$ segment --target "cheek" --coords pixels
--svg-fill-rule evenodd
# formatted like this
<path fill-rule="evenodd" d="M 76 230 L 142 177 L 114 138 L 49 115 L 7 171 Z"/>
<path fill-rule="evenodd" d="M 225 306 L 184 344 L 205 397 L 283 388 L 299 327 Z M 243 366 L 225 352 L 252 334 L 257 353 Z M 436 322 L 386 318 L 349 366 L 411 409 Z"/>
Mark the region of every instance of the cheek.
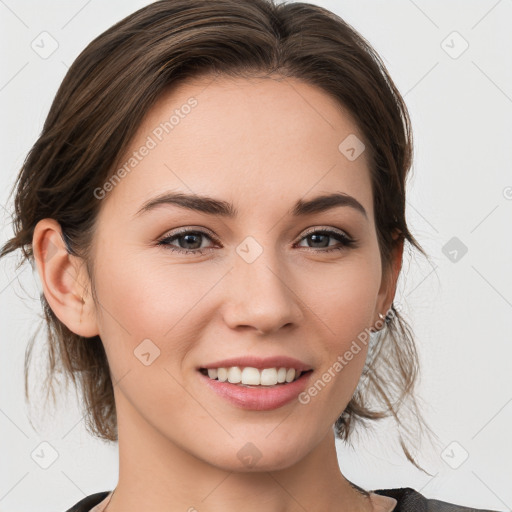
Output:
<path fill-rule="evenodd" d="M 113 255 L 104 259 L 105 263 L 97 277 L 97 289 L 99 298 L 104 308 L 102 318 L 105 325 L 117 323 L 117 329 L 121 329 L 125 332 L 149 337 L 150 335 L 160 338 L 175 325 L 199 298 L 203 288 L 199 280 L 194 280 L 194 270 L 186 270 L 180 265 L 166 265 L 163 258 L 143 259 L 136 253 L 124 252 L 122 256 L 117 258 Z"/>
<path fill-rule="evenodd" d="M 142 363 L 141 358 L 153 360 L 152 367 L 166 366 L 172 373 L 174 368 L 178 371 L 187 354 L 197 341 L 204 326 L 212 314 L 209 294 L 224 273 L 210 264 L 169 264 L 162 254 L 149 258 L 143 258 L 140 251 L 123 250 L 122 256 L 114 253 L 114 245 L 110 244 L 97 258 L 104 263 L 96 272 L 96 287 L 100 304 L 100 336 L 104 344 L 113 372 L 118 378 L 133 368 L 139 370 Z"/>
<path fill-rule="evenodd" d="M 301 275 L 300 282 L 300 296 L 315 317 L 320 321 L 326 332 L 331 334 L 327 338 L 341 344 L 340 349 L 346 343 L 355 338 L 372 324 L 380 286 L 381 275 L 380 270 L 380 260 L 373 255 L 361 253 L 328 265 L 317 264 Z"/>
<path fill-rule="evenodd" d="M 120 381 L 119 389 L 145 417 L 153 418 L 157 412 L 161 417 L 162 425 L 169 424 L 173 416 L 173 411 L 194 408 L 193 402 L 182 386 L 183 378 L 180 367 L 190 349 L 198 337 L 199 323 L 193 307 L 208 289 L 207 284 L 194 286 L 190 275 L 177 265 L 171 266 L 161 265 L 152 267 L 145 265 L 136 257 L 125 253 L 121 265 L 117 264 L 117 257 L 107 261 L 97 276 L 97 291 L 101 306 L 100 336 L 104 344 L 112 374 L 116 381 Z M 205 411 L 198 407 L 193 414 L 200 415 Z"/>
<path fill-rule="evenodd" d="M 301 281 L 301 295 L 310 310 L 311 325 L 305 325 L 309 337 L 319 341 L 318 352 L 323 351 L 322 367 L 308 389 L 304 402 L 325 410 L 325 415 L 330 415 L 333 422 L 347 405 L 357 386 L 366 360 L 370 338 L 369 330 L 372 325 L 380 283 L 380 261 L 362 258 L 343 261 L 333 269 L 311 274 Z"/>

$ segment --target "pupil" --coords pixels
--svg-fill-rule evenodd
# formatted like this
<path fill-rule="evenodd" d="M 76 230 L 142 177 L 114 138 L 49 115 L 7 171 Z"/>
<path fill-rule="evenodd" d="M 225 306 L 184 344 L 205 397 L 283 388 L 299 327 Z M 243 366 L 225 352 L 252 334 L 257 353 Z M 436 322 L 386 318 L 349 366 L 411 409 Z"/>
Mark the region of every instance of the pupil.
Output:
<path fill-rule="evenodd" d="M 191 238 L 196 237 L 196 238 L 201 235 L 195 234 L 186 234 L 181 237 L 182 239 L 186 239 L 187 240 L 186 243 L 189 243 L 188 240 L 188 238 L 193 237 Z M 181 248 L 190 249 L 195 249 L 199 247 L 183 247 Z M 190 242 L 191 243 L 193 244 L 193 242 Z M 196 243 L 197 245 L 197 242 Z M 200 244 L 199 245 L 200 247 Z"/>
<path fill-rule="evenodd" d="M 322 237 L 326 240 L 323 241 L 327 241 L 328 237 L 327 235 L 317 234 L 313 234 L 309 236 L 313 239 L 313 243 L 315 243 L 314 239 L 318 237 Z M 329 245 L 322 244 L 324 245 L 319 245 L 322 247 L 326 247 Z"/>

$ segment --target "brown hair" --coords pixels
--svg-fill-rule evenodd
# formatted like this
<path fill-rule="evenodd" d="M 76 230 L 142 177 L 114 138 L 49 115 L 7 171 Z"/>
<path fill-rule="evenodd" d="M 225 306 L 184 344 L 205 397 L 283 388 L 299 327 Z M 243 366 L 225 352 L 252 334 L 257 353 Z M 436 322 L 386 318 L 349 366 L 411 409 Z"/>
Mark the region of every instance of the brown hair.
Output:
<path fill-rule="evenodd" d="M 16 189 L 13 224 L 16 234 L 1 247 L 0 258 L 19 248 L 24 253 L 18 267 L 27 259 L 33 265 L 32 239 L 35 225 L 45 217 L 59 221 L 70 253 L 83 259 L 89 273 L 94 298 L 93 262 L 90 257 L 96 219 L 101 203 L 92 192 L 110 177 L 145 115 L 165 89 L 193 77 L 221 74 L 236 77 L 249 77 L 274 74 L 298 79 L 321 88 L 352 114 L 364 136 L 371 159 L 370 167 L 376 227 L 383 270 L 389 271 L 393 245 L 406 240 L 426 257 L 425 252 L 409 231 L 405 219 L 405 182 L 412 160 L 412 134 L 406 106 L 380 58 L 367 41 L 342 19 L 326 9 L 306 3 L 275 4 L 273 0 L 160 0 L 126 17 L 93 40 L 80 54 L 69 69 L 54 99 L 41 134 L 27 156 L 11 193 Z M 335 423 L 336 437 L 347 441 L 356 424 L 393 416 L 400 427 L 403 423 L 398 412 L 407 401 L 421 431 L 424 424 L 413 392 L 420 367 L 411 329 L 393 306 L 391 320 L 378 335 L 378 342 L 370 345 L 366 366 L 357 388 L 344 412 Z M 45 297 L 40 294 L 48 335 L 48 370 L 45 389 L 53 391 L 53 380 L 57 370 L 81 388 L 86 410 L 86 426 L 90 433 L 105 440 L 117 441 L 117 422 L 112 379 L 100 336 L 85 338 L 72 332 L 55 316 Z M 28 400 L 28 374 L 33 337 L 25 355 L 25 395 Z M 400 433 L 400 443 L 408 460 L 423 471 L 411 455 Z M 370 408 L 370 398 L 383 407 Z"/>

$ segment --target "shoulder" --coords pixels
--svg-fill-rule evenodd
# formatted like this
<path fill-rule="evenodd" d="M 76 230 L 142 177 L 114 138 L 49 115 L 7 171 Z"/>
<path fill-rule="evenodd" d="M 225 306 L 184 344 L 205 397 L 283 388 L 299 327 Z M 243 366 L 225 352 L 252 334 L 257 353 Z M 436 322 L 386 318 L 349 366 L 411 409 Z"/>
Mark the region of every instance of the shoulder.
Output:
<path fill-rule="evenodd" d="M 104 491 L 95 493 L 85 497 L 70 508 L 65 512 L 89 512 L 91 508 L 92 508 L 106 498 L 111 491 Z"/>
<path fill-rule="evenodd" d="M 377 494 L 391 497 L 397 499 L 397 504 L 393 512 L 501 512 L 487 509 L 478 509 L 459 505 L 435 499 L 431 499 L 427 498 L 417 491 L 408 487 L 406 488 L 383 489 L 371 491 Z"/>

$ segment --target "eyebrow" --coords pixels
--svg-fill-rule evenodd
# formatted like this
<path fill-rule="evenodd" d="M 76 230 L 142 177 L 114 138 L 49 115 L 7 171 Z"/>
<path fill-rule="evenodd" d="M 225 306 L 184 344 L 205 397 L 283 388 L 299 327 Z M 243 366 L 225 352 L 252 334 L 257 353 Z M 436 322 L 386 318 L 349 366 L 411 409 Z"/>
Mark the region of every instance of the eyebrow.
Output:
<path fill-rule="evenodd" d="M 187 194 L 179 192 L 167 192 L 146 201 L 134 216 L 136 217 L 152 210 L 161 205 L 174 205 L 183 208 L 211 215 L 216 215 L 228 218 L 234 218 L 238 215 L 238 211 L 231 203 L 210 197 L 193 194 Z M 344 193 L 333 193 L 319 196 L 309 200 L 303 200 L 299 199 L 292 208 L 286 213 L 294 217 L 299 217 L 323 212 L 338 207 L 350 207 L 361 213 L 368 220 L 367 212 L 361 203 L 352 196 Z"/>

